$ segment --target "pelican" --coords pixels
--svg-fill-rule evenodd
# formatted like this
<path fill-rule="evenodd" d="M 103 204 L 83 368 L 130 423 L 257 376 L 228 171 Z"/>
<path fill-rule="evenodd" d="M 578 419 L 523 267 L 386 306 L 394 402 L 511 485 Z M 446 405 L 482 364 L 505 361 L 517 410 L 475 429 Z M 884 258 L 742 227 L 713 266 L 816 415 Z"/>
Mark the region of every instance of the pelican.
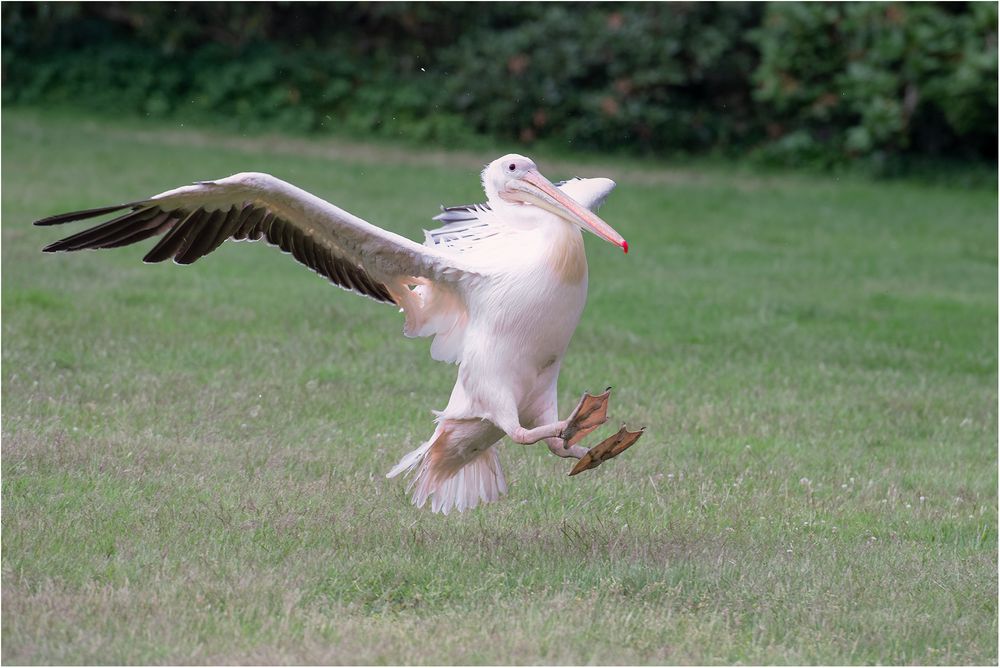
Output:
<path fill-rule="evenodd" d="M 117 213 L 118 217 L 45 246 L 44 252 L 120 247 L 162 235 L 143 261 L 190 264 L 229 240 L 264 240 L 344 289 L 398 307 L 404 315 L 404 334 L 409 337 L 432 337 L 431 358 L 458 364 L 458 377 L 446 407 L 436 412 L 435 431 L 421 446 L 405 455 L 386 476 L 411 475 L 407 490 L 418 509 L 430 499 L 432 512 L 464 511 L 497 500 L 508 491 L 496 448 L 504 434 L 519 445 L 544 442 L 555 456 L 578 459 L 569 476 L 593 468 L 633 445 L 644 432 L 621 429 L 589 450 L 578 442 L 607 421 L 610 388 L 598 395 L 585 393 L 567 419 L 558 420 L 557 383 L 563 357 L 587 300 L 588 270 L 581 230 L 587 230 L 628 253 L 627 241 L 595 213 L 616 184 L 607 178 L 573 179 L 556 186 L 543 176 L 530 158 L 510 153 L 488 164 L 481 174 L 487 203 L 445 208 L 435 219 L 446 224 L 427 233 L 423 245 L 371 224 L 295 186 L 264 173 L 242 173 L 214 181 L 201 181 L 129 203 L 56 215 L 36 221 L 35 225 L 55 225 Z"/>

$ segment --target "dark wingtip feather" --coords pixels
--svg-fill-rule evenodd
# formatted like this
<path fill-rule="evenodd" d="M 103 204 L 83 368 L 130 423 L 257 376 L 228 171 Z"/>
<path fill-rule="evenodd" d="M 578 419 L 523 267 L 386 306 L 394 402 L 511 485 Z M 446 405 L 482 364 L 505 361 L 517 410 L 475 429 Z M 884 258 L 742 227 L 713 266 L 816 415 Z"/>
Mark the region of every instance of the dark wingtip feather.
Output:
<path fill-rule="evenodd" d="M 202 209 L 196 209 L 191 212 L 181 221 L 173 226 L 143 258 L 143 263 L 157 263 L 172 258 L 184 243 L 191 232 L 206 212 Z M 195 224 L 189 224 L 193 219 Z"/>
<path fill-rule="evenodd" d="M 234 205 L 229 211 L 223 210 L 217 210 L 199 220 L 196 228 L 193 224 L 185 242 L 174 254 L 175 263 L 183 265 L 191 264 L 204 255 L 208 247 L 213 241 L 219 229 L 228 219 L 229 215 L 238 209 Z"/>
<path fill-rule="evenodd" d="M 42 252 L 47 253 L 52 253 L 61 251 L 66 250 L 64 246 L 61 241 L 57 241 L 49 244 L 43 248 L 42 247 Z"/>
<path fill-rule="evenodd" d="M 45 226 L 61 224 L 90 218 L 121 210 L 130 207 L 134 208 L 138 206 L 138 202 L 117 205 L 77 211 L 60 214 L 37 220 L 33 224 L 37 226 Z"/>
<path fill-rule="evenodd" d="M 42 252 L 72 251 L 90 248 L 103 248 L 110 244 L 118 243 L 124 239 L 134 237 L 136 233 L 151 230 L 150 234 L 155 234 L 163 223 L 169 219 L 169 213 L 159 211 L 156 207 L 139 208 L 114 219 L 59 240 L 44 248 Z"/>

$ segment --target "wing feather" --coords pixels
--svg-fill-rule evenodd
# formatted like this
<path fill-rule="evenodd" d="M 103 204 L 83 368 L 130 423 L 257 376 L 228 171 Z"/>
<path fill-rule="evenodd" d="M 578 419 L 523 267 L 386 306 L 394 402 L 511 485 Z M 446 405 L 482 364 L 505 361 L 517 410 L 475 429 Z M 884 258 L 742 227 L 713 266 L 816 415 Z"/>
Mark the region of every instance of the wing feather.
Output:
<path fill-rule="evenodd" d="M 268 212 L 264 207 L 253 207 L 248 205 L 249 213 L 242 219 L 237 229 L 232 236 L 234 240 L 246 240 L 250 233 Z"/>
<path fill-rule="evenodd" d="M 215 236 L 228 214 L 225 210 L 220 209 L 201 217 L 198 225 L 190 225 L 181 243 L 174 254 L 175 262 L 182 265 L 191 264 L 203 255 L 202 251 Z"/>
<path fill-rule="evenodd" d="M 140 204 L 137 202 L 83 210 L 60 214 L 41 219 L 35 222 L 35 225 L 46 226 L 66 223 L 102 215 L 118 211 L 127 208 L 135 208 Z"/>
<path fill-rule="evenodd" d="M 166 233 L 148 253 L 144 256 L 143 261 L 147 263 L 154 263 L 163 261 L 174 256 L 183 242 L 186 234 L 198 221 L 205 212 L 200 209 L 193 209 L 183 217 L 175 216 L 171 217 L 170 225 L 167 229 Z"/>
<path fill-rule="evenodd" d="M 576 177 L 553 184 L 587 208 L 595 211 L 600 207 L 616 186 L 613 180 L 605 178 L 583 178 Z M 441 212 L 431 219 L 444 223 L 443 227 L 431 232 L 431 234 L 446 230 L 450 224 L 478 220 L 478 212 L 492 208 L 487 203 L 448 206 L 440 205 Z"/>
<path fill-rule="evenodd" d="M 179 264 L 189 264 L 214 251 L 228 239 L 257 241 L 262 238 L 339 286 L 380 301 L 392 303 L 418 279 L 456 283 L 463 278 L 477 276 L 477 272 L 450 255 L 421 245 L 368 223 L 292 185 L 263 173 L 245 173 L 214 181 L 206 181 L 168 191 L 145 200 L 61 214 L 38 220 L 36 225 L 56 225 L 124 211 L 123 215 L 45 246 L 44 252 L 123 247 L 157 235 L 163 235 L 143 259 L 146 263 L 172 259 Z"/>
<path fill-rule="evenodd" d="M 63 250 L 75 250 L 88 247 L 100 247 L 103 243 L 112 242 L 124 234 L 132 234 L 143 222 L 155 217 L 156 211 L 151 209 L 138 209 L 127 213 L 95 227 L 88 229 L 47 246 L 44 250 L 48 252 Z"/>
<path fill-rule="evenodd" d="M 135 226 L 136 227 L 125 230 L 111 238 L 110 237 L 103 242 L 101 248 L 107 249 L 130 245 L 146 239 L 152 236 L 162 233 L 161 226 L 168 223 L 171 214 L 165 212 L 161 212 L 148 221 Z"/>
<path fill-rule="evenodd" d="M 431 218 L 444 224 L 435 230 L 425 231 L 425 245 L 429 247 L 444 248 L 457 252 L 463 252 L 476 246 L 478 242 L 504 233 L 505 229 L 498 229 L 492 217 L 483 214 L 492 210 L 488 203 L 441 207 L 441 212 Z M 597 210 L 616 186 L 615 182 L 606 178 L 574 178 L 554 184 L 561 190 L 585 207 L 593 211 Z"/>

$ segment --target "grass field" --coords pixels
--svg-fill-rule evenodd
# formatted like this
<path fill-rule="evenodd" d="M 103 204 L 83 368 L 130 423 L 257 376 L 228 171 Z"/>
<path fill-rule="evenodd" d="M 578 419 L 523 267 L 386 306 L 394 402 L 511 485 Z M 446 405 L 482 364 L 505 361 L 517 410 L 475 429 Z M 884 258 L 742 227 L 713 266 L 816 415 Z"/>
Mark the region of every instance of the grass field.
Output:
<path fill-rule="evenodd" d="M 438 205 L 479 199 L 477 168 L 496 155 L 418 151 L 384 145 L 211 134 L 188 129 L 110 124 L 6 109 L 2 137 L 3 662 L 14 663 L 862 663 L 997 664 L 997 191 L 918 184 L 756 173 L 744 169 L 663 167 L 535 157 L 548 177 L 609 175 L 620 184 L 601 214 L 630 240 L 628 257 L 590 237 L 591 297 L 563 368 L 560 395 L 564 414 L 583 390 L 615 385 L 611 418 L 649 427 L 643 441 L 616 461 L 576 478 L 543 447 L 504 444 L 501 455 L 512 491 L 503 502 L 447 518 L 411 507 L 402 483 L 383 474 L 433 431 L 430 409 L 444 407 L 456 369 L 429 360 L 427 340 L 405 340 L 396 310 L 341 292 L 267 246 L 229 245 L 191 267 L 141 264 L 142 248 L 43 257 L 38 249 L 65 231 L 31 227 L 30 221 L 57 212 L 129 200 L 185 183 L 251 169 L 272 172 L 381 225 L 418 239 Z"/>

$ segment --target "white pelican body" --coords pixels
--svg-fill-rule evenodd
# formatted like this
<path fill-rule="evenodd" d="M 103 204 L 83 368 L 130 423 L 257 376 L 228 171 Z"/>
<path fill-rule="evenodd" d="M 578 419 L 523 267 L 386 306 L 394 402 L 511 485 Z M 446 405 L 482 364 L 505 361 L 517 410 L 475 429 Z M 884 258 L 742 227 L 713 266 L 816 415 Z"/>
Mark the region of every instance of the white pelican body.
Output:
<path fill-rule="evenodd" d="M 437 359 L 459 362 L 458 378 L 446 408 L 438 415 L 438 426 L 431 439 L 392 470 L 391 476 L 408 469 L 436 442 L 439 453 L 433 469 L 428 465 L 414 481 L 414 501 L 419 507 L 434 490 L 434 474 L 459 473 L 471 461 L 479 459 L 466 473 L 476 478 L 472 485 L 460 478 L 454 481 L 455 495 L 445 493 L 432 496 L 432 508 L 448 511 L 446 500 L 454 497 L 456 508 L 475 507 L 479 500 L 492 501 L 507 490 L 493 444 L 520 426 L 532 427 L 557 421 L 557 381 L 563 357 L 581 315 L 587 297 L 587 267 L 581 230 L 540 209 L 538 214 L 555 220 L 529 221 L 526 215 L 523 228 L 480 241 L 468 259 L 486 270 L 484 280 L 471 282 L 465 295 L 469 316 L 460 335 L 434 351 Z M 494 226 L 505 225 L 503 215 L 490 210 L 477 214 Z M 459 490 L 468 493 L 463 499 Z"/>
<path fill-rule="evenodd" d="M 126 215 L 49 245 L 46 252 L 122 246 L 159 234 L 165 235 L 144 259 L 151 262 L 172 258 L 181 265 L 193 262 L 229 238 L 254 240 L 263 237 L 343 288 L 401 307 L 406 336 L 432 336 L 431 357 L 459 365 L 457 383 L 430 439 L 399 462 L 388 475 L 413 472 L 413 502 L 420 508 L 429 498 L 434 512 L 460 511 L 495 500 L 507 491 L 495 445 L 505 434 L 521 444 L 545 440 L 554 454 L 581 459 L 573 473 L 593 467 L 631 446 L 641 433 L 623 430 L 590 451 L 574 443 L 606 420 L 607 396 L 586 395 L 569 420 L 557 421 L 557 382 L 562 360 L 587 298 L 587 267 L 581 228 L 587 228 L 627 251 L 625 240 L 593 213 L 615 186 L 609 179 L 574 179 L 556 188 L 539 174 L 533 162 L 519 155 L 506 155 L 487 166 L 482 177 L 489 204 L 449 209 L 437 218 L 451 222 L 428 234 L 423 246 L 370 224 L 302 190 L 266 174 L 246 173 L 175 189 L 139 202 L 49 217 L 36 224 L 59 224 L 128 208 Z"/>

